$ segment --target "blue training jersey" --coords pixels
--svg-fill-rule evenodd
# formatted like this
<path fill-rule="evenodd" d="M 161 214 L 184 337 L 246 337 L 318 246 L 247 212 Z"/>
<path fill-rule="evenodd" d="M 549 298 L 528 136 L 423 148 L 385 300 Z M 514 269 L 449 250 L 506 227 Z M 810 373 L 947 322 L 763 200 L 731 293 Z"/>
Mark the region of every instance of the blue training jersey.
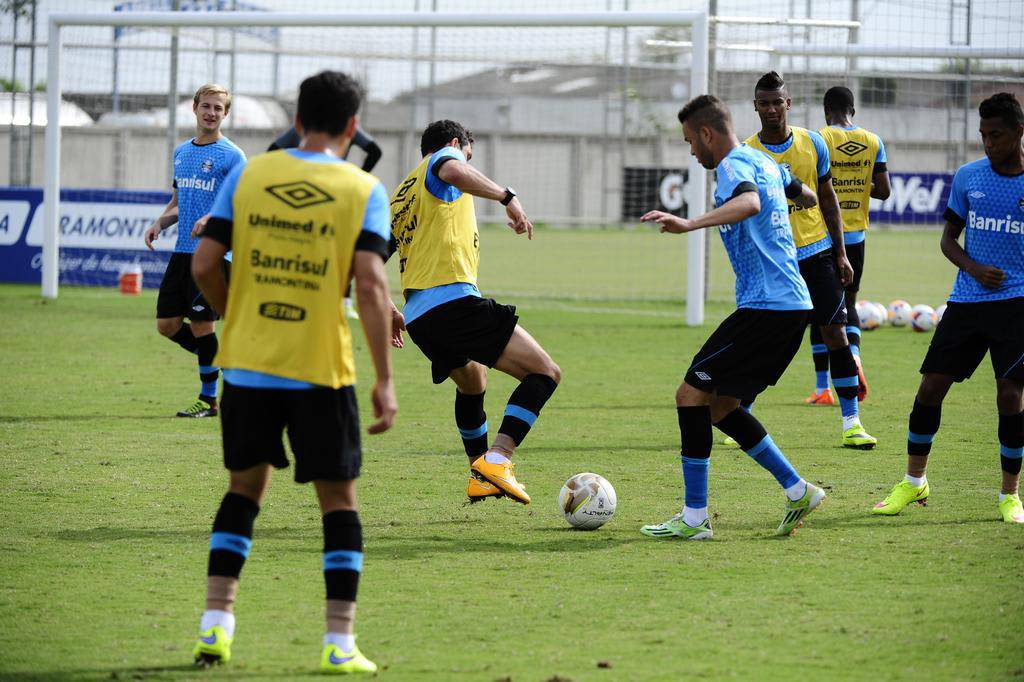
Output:
<path fill-rule="evenodd" d="M 791 182 L 790 174 L 770 157 L 746 145 L 742 145 L 733 149 L 716 167 L 715 203 L 717 207 L 746 191 L 758 191 L 761 207 L 760 212 L 738 223 L 720 226 L 719 232 L 736 276 L 736 304 L 738 308 L 778 310 L 809 310 L 813 308 L 808 290 L 799 270 L 784 188 Z"/>
<path fill-rule="evenodd" d="M 194 253 L 199 240 L 191 237 L 191 231 L 196 221 L 209 212 L 224 180 L 232 169 L 246 160 L 245 153 L 225 136 L 215 142 L 202 145 L 195 144 L 194 138 L 179 145 L 175 150 L 173 163 L 174 177 L 173 185 L 177 192 L 179 217 L 177 241 L 174 248 L 175 252 Z"/>
<path fill-rule="evenodd" d="M 1002 175 L 994 171 L 987 157 L 961 166 L 954 177 L 944 218 L 951 223 L 964 227 L 964 248 L 969 257 L 978 263 L 997 267 L 1004 271 L 1005 279 L 998 288 L 987 288 L 964 271 L 958 271 L 949 301 L 968 303 L 1024 297 L 1024 173 L 1014 176 Z"/>

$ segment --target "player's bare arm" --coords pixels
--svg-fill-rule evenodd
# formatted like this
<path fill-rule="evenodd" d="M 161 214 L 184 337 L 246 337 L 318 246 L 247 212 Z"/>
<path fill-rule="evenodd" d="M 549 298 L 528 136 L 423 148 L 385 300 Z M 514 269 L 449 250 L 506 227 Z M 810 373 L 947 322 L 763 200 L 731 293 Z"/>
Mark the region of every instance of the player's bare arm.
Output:
<path fill-rule="evenodd" d="M 870 197 L 884 201 L 889 198 L 891 191 L 891 185 L 888 171 L 878 172 L 872 175 L 872 184 L 870 193 Z"/>
<path fill-rule="evenodd" d="M 496 183 L 470 164 L 459 160 L 453 159 L 442 166 L 438 172 L 438 178 L 464 192 L 482 198 L 498 201 L 502 201 L 506 196 L 506 188 Z M 528 239 L 532 239 L 533 227 L 522 206 L 517 196 L 513 196 L 506 206 L 506 213 L 509 220 L 508 226 L 518 234 L 527 233 Z"/>
<path fill-rule="evenodd" d="M 197 220 L 193 226 L 191 231 L 191 235 L 194 239 L 200 237 L 203 233 L 208 220 L 211 216 L 211 214 L 207 213 Z"/>
<path fill-rule="evenodd" d="M 406 330 L 404 314 L 399 310 L 392 300 L 390 301 L 391 313 L 391 345 L 396 348 L 404 348 L 404 343 L 403 334 Z"/>
<path fill-rule="evenodd" d="M 989 265 L 979 263 L 970 257 L 959 242 L 959 238 L 965 227 L 946 221 L 940 243 L 941 250 L 948 260 L 960 269 L 966 272 L 986 288 L 997 288 L 1002 285 L 1005 278 L 1005 273 L 1002 269 Z"/>
<path fill-rule="evenodd" d="M 368 427 L 369 434 L 383 433 L 393 425 L 397 410 L 397 402 L 393 380 L 391 358 L 388 346 L 392 338 L 394 305 L 391 300 L 383 261 L 378 254 L 370 251 L 357 251 L 353 259 L 353 271 L 356 282 L 356 292 L 362 325 L 377 378 L 372 391 L 372 399 L 375 422 Z"/>
<path fill-rule="evenodd" d="M 659 224 L 661 232 L 679 234 L 709 227 L 736 223 L 756 214 L 761 210 L 761 204 L 757 192 L 748 191 L 742 193 L 726 202 L 722 205 L 694 219 L 685 219 L 660 211 L 650 211 L 641 217 L 641 222 L 655 222 Z"/>
<path fill-rule="evenodd" d="M 816 206 L 818 203 L 818 197 L 814 190 L 807 186 L 801 183 L 800 189 L 800 193 L 794 197 L 788 197 L 793 203 L 802 208 L 810 208 Z"/>
<path fill-rule="evenodd" d="M 206 300 L 221 317 L 225 316 L 227 301 L 227 284 L 222 263 L 227 250 L 225 245 L 211 238 L 204 238 L 199 243 L 193 256 L 192 263 L 192 276 Z"/>
<path fill-rule="evenodd" d="M 176 188 L 174 189 L 170 200 L 162 213 L 151 225 L 144 234 L 144 239 L 145 245 L 151 250 L 155 249 L 152 244 L 158 237 L 161 231 L 178 222 L 178 200 Z"/>
<path fill-rule="evenodd" d="M 831 237 L 841 283 L 845 286 L 852 282 L 854 274 L 852 266 L 847 258 L 843 233 L 843 225 L 839 203 L 829 176 L 826 180 L 819 180 L 817 192 L 818 202 L 823 215 L 828 233 Z"/>

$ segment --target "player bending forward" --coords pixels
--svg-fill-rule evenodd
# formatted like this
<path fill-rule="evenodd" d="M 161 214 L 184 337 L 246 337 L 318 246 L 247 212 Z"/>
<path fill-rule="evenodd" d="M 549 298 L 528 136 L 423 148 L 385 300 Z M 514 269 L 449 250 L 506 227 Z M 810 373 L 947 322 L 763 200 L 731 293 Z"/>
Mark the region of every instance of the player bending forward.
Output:
<path fill-rule="evenodd" d="M 560 381 L 561 371 L 535 339 L 520 326 L 514 307 L 483 298 L 476 285 L 479 259 L 479 238 L 472 196 L 498 201 L 505 207 L 511 229 L 532 239 L 533 228 L 513 189 L 500 186 L 469 164 L 472 154 L 472 135 L 459 123 L 443 119 L 427 126 L 421 140 L 422 161 L 404 180 L 391 198 L 391 232 L 400 260 L 401 286 L 406 299 L 403 314 L 393 310 L 396 342 L 403 327 L 431 363 L 433 382 L 439 384 L 450 377 L 456 385 L 455 420 L 472 468 L 466 491 L 470 502 L 506 495 L 526 505 L 531 499 L 514 475 L 511 459 Z M 496 437 L 488 449 L 488 427 L 484 404 L 488 367 L 493 367 L 521 381 L 508 402 Z"/>
<path fill-rule="evenodd" d="M 644 215 L 641 220 L 658 222 L 662 232 L 681 233 L 717 226 L 736 275 L 737 310 L 720 325 L 695 356 L 676 395 L 685 496 L 683 511 L 663 523 L 643 526 L 640 532 L 651 537 L 678 537 L 690 540 L 709 539 L 713 534 L 707 507 L 709 465 L 712 446 L 712 424 L 736 441 L 745 452 L 774 476 L 787 495 L 785 514 L 775 533 L 781 536 L 790 535 L 825 498 L 824 491 L 802 479 L 759 421 L 739 405 L 777 382 L 797 352 L 812 309 L 811 297 L 800 273 L 788 215 L 787 198 L 807 208 L 817 202 L 813 192 L 767 155 L 739 143 L 725 103 L 712 95 L 702 95 L 688 102 L 678 113 L 685 139 L 702 167 L 716 170 L 715 209 L 694 219 L 683 219 L 655 210 Z"/>
<path fill-rule="evenodd" d="M 1024 444 L 1024 213 L 1024 113 L 1014 95 L 1000 92 L 980 103 L 980 131 L 986 157 L 960 167 L 954 178 L 945 214 L 946 221 L 940 245 L 944 256 L 959 268 L 946 311 L 934 335 L 919 372 L 923 375 L 909 419 L 907 474 L 872 511 L 881 515 L 896 515 L 911 502 L 925 503 L 930 491 L 926 475 L 927 459 L 940 424 L 941 405 L 952 384 L 970 378 L 988 351 L 996 379 L 998 423 L 1002 476 L 999 509 L 1004 522 L 1024 523 L 1024 510 L 1018 492 Z M 963 247 L 957 242 L 962 232 L 965 236 Z"/>

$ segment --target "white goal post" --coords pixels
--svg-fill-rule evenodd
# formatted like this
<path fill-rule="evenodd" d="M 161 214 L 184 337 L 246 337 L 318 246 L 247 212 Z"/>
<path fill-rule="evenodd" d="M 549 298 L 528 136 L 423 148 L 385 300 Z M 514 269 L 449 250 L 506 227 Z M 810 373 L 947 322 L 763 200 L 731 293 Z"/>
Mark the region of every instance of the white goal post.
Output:
<path fill-rule="evenodd" d="M 47 124 L 45 136 L 45 178 L 43 212 L 42 291 L 43 298 L 57 298 L 59 277 L 59 243 L 61 136 L 60 127 L 62 28 L 76 26 L 194 28 L 292 27 L 400 27 L 423 28 L 462 27 L 689 27 L 692 35 L 692 59 L 688 81 L 691 97 L 708 91 L 708 15 L 704 12 L 504 13 L 295 13 L 253 12 L 198 13 L 182 12 L 56 13 L 49 15 L 47 55 Z M 698 230 L 687 237 L 687 324 L 700 325 L 704 319 L 705 277 L 705 234 Z M 688 181 L 684 192 L 691 216 L 704 213 L 706 204 L 707 174 L 694 157 L 688 161 Z"/>

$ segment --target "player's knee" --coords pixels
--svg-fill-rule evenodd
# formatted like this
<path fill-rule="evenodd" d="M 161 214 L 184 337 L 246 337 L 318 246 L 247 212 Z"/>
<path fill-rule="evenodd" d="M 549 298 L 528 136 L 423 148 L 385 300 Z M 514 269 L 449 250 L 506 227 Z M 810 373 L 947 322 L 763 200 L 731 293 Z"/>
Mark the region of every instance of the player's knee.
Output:
<path fill-rule="evenodd" d="M 1022 392 L 1024 392 L 1024 387 L 1012 381 L 1004 380 L 997 381 L 997 407 L 1000 414 L 1008 415 L 1012 415 L 1020 413 L 1022 409 Z"/>
<path fill-rule="evenodd" d="M 821 328 L 822 336 L 827 347 L 831 350 L 837 350 L 848 344 L 848 340 L 845 331 L 844 325 L 829 325 Z"/>
<path fill-rule="evenodd" d="M 916 399 L 921 404 L 932 407 L 941 405 L 949 386 L 945 378 L 936 375 L 926 374 L 922 378 L 917 394 Z"/>
<path fill-rule="evenodd" d="M 157 320 L 157 331 L 163 336 L 169 338 L 173 337 L 182 327 L 182 321 L 175 318 L 161 318 Z"/>
<path fill-rule="evenodd" d="M 557 384 L 560 383 L 562 376 L 561 369 L 559 365 L 549 358 L 546 369 L 543 373 L 550 378 Z"/>
<path fill-rule="evenodd" d="M 194 321 L 191 323 L 193 334 L 196 338 L 206 336 L 215 332 L 215 326 L 213 322 L 207 321 Z"/>

